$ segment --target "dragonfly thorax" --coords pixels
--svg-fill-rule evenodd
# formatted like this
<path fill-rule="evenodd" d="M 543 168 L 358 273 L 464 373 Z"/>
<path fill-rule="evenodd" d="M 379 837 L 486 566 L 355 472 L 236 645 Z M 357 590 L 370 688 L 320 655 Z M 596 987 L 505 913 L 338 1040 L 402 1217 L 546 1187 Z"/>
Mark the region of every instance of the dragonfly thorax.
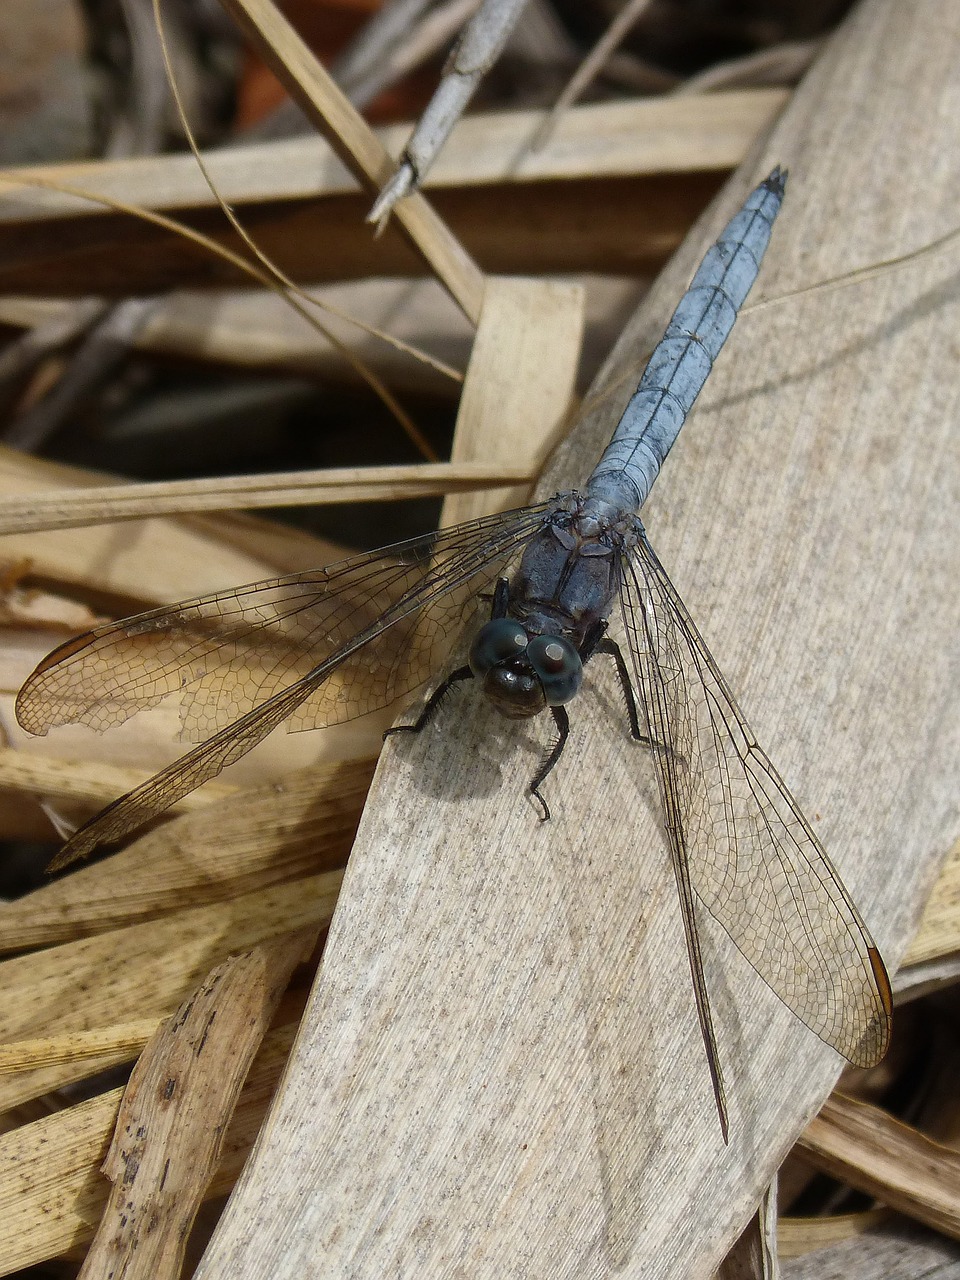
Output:
<path fill-rule="evenodd" d="M 574 645 L 562 635 L 532 635 L 515 619 L 497 618 L 487 623 L 478 633 L 471 646 L 469 664 L 474 676 L 480 681 L 485 694 L 501 714 L 511 718 L 526 718 L 537 714 L 549 706 L 561 705 L 574 697 L 582 682 L 582 662 Z"/>
<path fill-rule="evenodd" d="M 636 485 L 619 477 L 602 476 L 593 482 L 582 497 L 575 515 L 575 525 L 580 536 L 587 539 L 595 539 L 599 542 L 612 540 L 625 544 L 629 543 L 635 535 L 636 518 L 635 513 L 638 507 Z"/>

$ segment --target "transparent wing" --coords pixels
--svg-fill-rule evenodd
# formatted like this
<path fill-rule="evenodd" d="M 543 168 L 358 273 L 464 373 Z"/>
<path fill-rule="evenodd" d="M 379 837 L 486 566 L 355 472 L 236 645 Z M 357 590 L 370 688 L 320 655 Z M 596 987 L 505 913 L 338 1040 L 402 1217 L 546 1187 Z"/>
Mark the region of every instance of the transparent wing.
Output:
<path fill-rule="evenodd" d="M 622 599 L 624 621 L 653 741 L 663 745 L 653 751 L 670 846 L 679 885 L 702 1026 L 712 1069 L 717 1063 L 694 920 L 694 896 L 701 901 L 776 995 L 814 1032 L 853 1063 L 866 1066 L 878 1062 L 888 1045 L 891 1013 L 890 985 L 878 950 L 826 854 L 777 771 L 757 743 L 723 677 L 645 536 L 641 537 L 633 558 L 624 558 L 625 584 Z M 717 1069 L 718 1105 L 723 1103 Z"/>
<path fill-rule="evenodd" d="M 468 580 L 478 593 L 543 519 L 544 505 L 490 517 L 342 561 L 322 569 L 255 583 L 154 610 L 94 629 L 61 645 L 40 663 L 17 695 L 16 714 L 23 729 L 39 735 L 60 724 L 83 723 L 101 731 L 175 694 L 180 696 L 184 739 L 199 742 L 314 671 L 358 635 L 367 635 L 367 650 L 346 655 L 337 665 L 337 680 L 300 707 L 292 727 L 303 729 L 346 721 L 376 708 L 423 682 L 444 659 L 444 644 L 454 640 L 470 593 L 458 594 L 454 588 Z M 384 630 L 402 619 L 408 624 L 388 637 Z"/>
<path fill-rule="evenodd" d="M 203 597 L 95 629 L 59 647 L 36 668 L 17 697 L 17 717 L 26 730 L 43 734 L 53 725 L 77 722 L 104 729 L 176 692 L 182 694 L 187 735 L 211 738 L 104 811 L 74 835 L 56 862 L 58 866 L 134 829 L 240 758 L 284 720 L 302 729 L 341 722 L 373 710 L 420 686 L 442 665 L 479 598 L 538 527 L 552 504 L 544 504 L 468 523 L 305 574 L 297 574 Z"/>

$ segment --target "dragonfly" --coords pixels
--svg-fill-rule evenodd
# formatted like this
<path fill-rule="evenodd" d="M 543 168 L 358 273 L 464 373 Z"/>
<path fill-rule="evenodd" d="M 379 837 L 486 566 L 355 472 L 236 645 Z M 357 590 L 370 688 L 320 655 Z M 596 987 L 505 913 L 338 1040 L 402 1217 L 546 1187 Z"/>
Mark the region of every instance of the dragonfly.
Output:
<path fill-rule="evenodd" d="M 411 694 L 449 666 L 456 642 L 483 608 L 490 614 L 471 638 L 468 661 L 441 680 L 408 730 L 423 730 L 452 686 L 472 678 L 503 716 L 519 720 L 548 711 L 557 736 L 528 787 L 542 820 L 551 818 L 544 790 L 571 732 L 567 707 L 580 689 L 585 664 L 601 655 L 613 661 L 624 693 L 630 737 L 644 745 L 657 777 L 664 830 L 677 885 L 698 1018 L 724 1140 L 728 1134 L 728 1111 L 698 928 L 698 907 L 709 913 L 775 994 L 805 1025 L 855 1065 L 880 1061 L 890 1040 L 891 988 L 879 950 L 816 835 L 750 727 L 647 536 L 638 514 L 757 277 L 784 196 L 786 174 L 778 168 L 754 189 L 708 251 L 658 343 L 604 453 L 582 489 L 303 572 L 211 594 L 95 628 L 63 644 L 40 662 L 17 696 L 16 713 L 22 728 L 36 735 L 68 722 L 106 729 L 174 694 L 181 698 L 182 737 L 198 745 L 77 829 L 51 866 L 60 867 L 132 832 L 240 758 L 282 723 L 294 731 L 345 722 Z M 617 609 L 630 660 L 607 631 Z"/>

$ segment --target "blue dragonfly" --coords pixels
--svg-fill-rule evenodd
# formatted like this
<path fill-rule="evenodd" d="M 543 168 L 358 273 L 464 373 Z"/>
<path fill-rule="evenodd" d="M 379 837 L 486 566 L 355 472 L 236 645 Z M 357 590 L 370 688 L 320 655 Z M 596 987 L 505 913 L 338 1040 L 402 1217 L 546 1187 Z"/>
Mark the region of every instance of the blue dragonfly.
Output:
<path fill-rule="evenodd" d="M 881 954 L 816 836 L 754 734 L 652 547 L 638 515 L 759 271 L 783 197 L 786 175 L 777 168 L 750 195 L 706 254 L 651 358 L 604 454 L 582 489 L 306 572 L 235 588 L 98 627 L 61 645 L 38 665 L 18 694 L 17 717 L 35 735 L 67 722 L 105 729 L 175 693 L 181 697 L 183 736 L 199 745 L 83 825 L 68 841 L 52 865 L 60 867 L 130 833 L 240 758 L 280 724 L 298 731 L 351 720 L 413 692 L 444 668 L 458 638 L 484 602 L 489 615 L 470 643 L 469 661 L 441 680 L 410 730 L 423 729 L 452 685 L 472 678 L 505 717 L 527 718 L 548 710 L 556 730 L 556 741 L 529 783 L 541 820 L 551 815 L 542 789 L 560 760 L 570 727 L 567 707 L 580 688 L 585 663 L 602 654 L 616 663 L 633 739 L 645 744 L 658 780 L 664 828 L 676 877 L 699 1019 L 723 1134 L 727 1136 L 727 1110 L 697 926 L 698 905 L 713 916 L 776 995 L 814 1032 L 856 1065 L 872 1065 L 888 1045 L 892 1002 Z M 614 609 L 619 609 L 630 662 L 607 631 Z"/>

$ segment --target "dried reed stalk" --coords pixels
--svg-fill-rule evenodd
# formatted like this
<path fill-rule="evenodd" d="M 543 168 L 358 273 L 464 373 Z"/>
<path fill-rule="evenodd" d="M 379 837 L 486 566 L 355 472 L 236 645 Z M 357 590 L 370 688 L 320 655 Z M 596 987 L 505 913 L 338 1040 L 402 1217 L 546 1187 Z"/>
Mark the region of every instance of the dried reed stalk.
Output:
<path fill-rule="evenodd" d="M 332 146 L 357 179 L 378 189 L 390 177 L 391 161 L 379 140 L 270 0 L 222 0 L 225 7 L 309 118 L 322 130 Z M 476 324 L 482 307 L 483 275 L 421 194 L 415 194 L 395 210 L 398 223 L 465 312 Z"/>
<path fill-rule="evenodd" d="M 48 497 L 38 492 L 26 498 L 0 500 L 0 534 L 72 528 L 140 518 L 147 508 L 153 517 L 215 511 L 410 499 L 501 487 L 505 479 L 526 491 L 535 476 L 535 469 L 514 463 L 512 467 L 495 469 L 491 462 L 428 463 L 404 466 L 360 467 L 111 486 L 74 492 L 60 491 Z"/>
<path fill-rule="evenodd" d="M 294 968 L 314 944 L 315 929 L 289 934 L 222 962 L 155 1035 L 137 1063 L 121 1102 L 112 1143 L 102 1169 L 113 1185 L 103 1218 L 80 1272 L 80 1280 L 93 1280 L 100 1275 L 121 1273 L 130 1280 L 179 1280 L 190 1228 L 222 1156 L 224 1138 L 246 1076 Z"/>

